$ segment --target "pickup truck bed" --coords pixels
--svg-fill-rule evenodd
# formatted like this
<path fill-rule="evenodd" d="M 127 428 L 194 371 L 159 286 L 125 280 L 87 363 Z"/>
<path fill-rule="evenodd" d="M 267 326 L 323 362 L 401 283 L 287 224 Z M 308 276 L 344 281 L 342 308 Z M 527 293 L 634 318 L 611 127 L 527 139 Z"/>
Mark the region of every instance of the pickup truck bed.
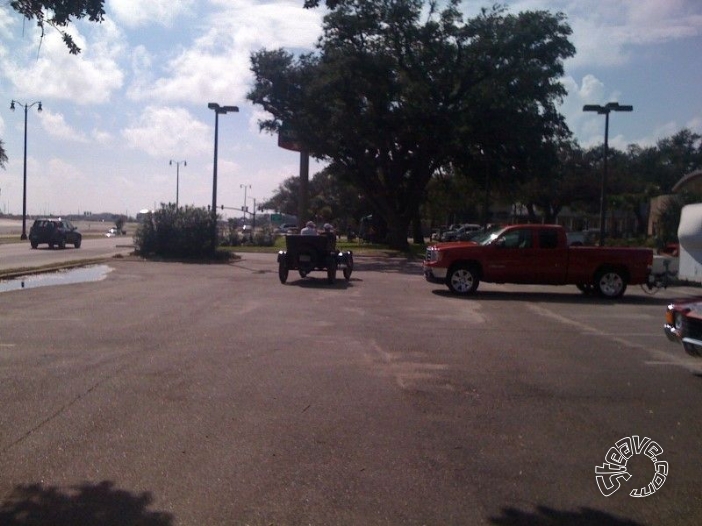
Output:
<path fill-rule="evenodd" d="M 568 246 L 565 228 L 557 225 L 512 225 L 471 242 L 438 244 L 428 248 L 424 263 L 424 275 L 428 282 L 444 284 L 455 294 L 472 294 L 481 282 L 528 284 L 575 285 L 584 292 L 595 291 L 604 297 L 616 298 L 624 294 L 628 284 L 647 283 L 654 254 L 651 249 Z"/>

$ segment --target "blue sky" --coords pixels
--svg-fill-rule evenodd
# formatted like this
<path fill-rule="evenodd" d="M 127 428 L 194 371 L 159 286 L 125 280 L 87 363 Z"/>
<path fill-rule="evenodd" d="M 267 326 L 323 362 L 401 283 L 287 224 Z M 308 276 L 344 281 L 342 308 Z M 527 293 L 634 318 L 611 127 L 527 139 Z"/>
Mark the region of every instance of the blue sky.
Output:
<path fill-rule="evenodd" d="M 0 134 L 10 161 L 0 173 L 0 212 L 22 213 L 24 109 L 9 110 L 12 98 L 26 105 L 41 100 L 44 111 L 37 113 L 34 105 L 28 112 L 27 206 L 29 214 L 62 214 L 106 211 L 134 215 L 140 210 L 176 200 L 176 166 L 168 161 L 188 161 L 179 168 L 179 203 L 203 206 L 211 203 L 214 124 L 214 113 L 206 107 L 208 102 L 239 106 L 241 112 L 219 116 L 218 204 L 241 208 L 246 194 L 249 207 L 270 197 L 283 180 L 298 173 L 299 154 L 278 148 L 276 137 L 259 133 L 257 124 L 262 112 L 244 99 L 251 86 L 250 53 L 261 48 L 309 51 L 320 34 L 323 11 L 302 9 L 303 1 L 220 0 L 106 0 L 107 19 L 101 25 L 78 23 L 69 30 L 84 51 L 78 56 L 69 55 L 56 31 L 49 28 L 42 42 L 33 23 L 25 22 L 2 1 L 0 8 Z M 702 2 L 698 0 L 525 0 L 505 2 L 513 13 L 534 8 L 566 13 L 577 55 L 567 62 L 563 81 L 569 93 L 561 109 L 581 145 L 588 147 L 603 142 L 604 117 L 582 113 L 583 104 L 602 104 L 611 101 L 634 105 L 634 113 L 614 113 L 610 120 L 610 144 L 621 149 L 632 143 L 647 146 L 686 127 L 702 134 Z M 464 0 L 463 7 L 468 16 L 493 3 Z M 312 174 L 322 167 L 312 162 Z"/>

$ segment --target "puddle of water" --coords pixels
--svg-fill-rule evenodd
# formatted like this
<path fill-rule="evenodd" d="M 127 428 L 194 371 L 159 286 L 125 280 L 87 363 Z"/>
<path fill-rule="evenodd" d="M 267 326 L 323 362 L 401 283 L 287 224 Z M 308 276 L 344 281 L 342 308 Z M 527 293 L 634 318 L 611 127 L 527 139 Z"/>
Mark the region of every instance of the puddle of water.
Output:
<path fill-rule="evenodd" d="M 93 265 L 72 269 L 59 271 L 50 273 L 34 274 L 30 274 L 10 280 L 0 281 L 0 293 L 17 290 L 47 286 L 63 285 L 99 281 L 105 278 L 113 269 L 106 265 Z"/>

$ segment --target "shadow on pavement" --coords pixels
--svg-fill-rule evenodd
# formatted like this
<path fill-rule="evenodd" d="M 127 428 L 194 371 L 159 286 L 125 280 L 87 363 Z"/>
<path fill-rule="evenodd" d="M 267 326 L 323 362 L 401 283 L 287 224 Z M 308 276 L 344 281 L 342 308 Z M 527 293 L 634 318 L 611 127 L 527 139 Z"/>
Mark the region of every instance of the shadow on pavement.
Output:
<path fill-rule="evenodd" d="M 512 508 L 503 508 L 501 517 L 490 517 L 490 523 L 499 526 L 643 526 L 643 524 L 629 519 L 619 518 L 608 513 L 589 508 L 582 508 L 578 511 L 570 511 L 558 510 L 544 506 L 538 506 L 534 512 L 527 512 Z"/>
<path fill-rule="evenodd" d="M 173 526 L 174 517 L 168 513 L 147 510 L 153 499 L 149 492 L 135 494 L 116 488 L 112 481 L 103 481 L 96 484 L 84 483 L 80 485 L 62 489 L 54 486 L 44 486 L 40 484 L 18 485 L 0 506 L 0 523 L 4 526 L 75 526 L 79 525 L 102 526 L 133 525 L 148 526 Z"/>
<path fill-rule="evenodd" d="M 422 272 L 422 260 L 402 257 L 389 258 L 385 257 L 359 256 L 354 255 L 354 272 L 373 271 L 405 274 L 412 275 L 419 279 L 424 280 Z"/>
<path fill-rule="evenodd" d="M 657 305 L 666 306 L 672 301 L 663 297 L 626 295 L 616 300 L 603 298 L 596 295 L 586 295 L 579 292 L 573 287 L 573 293 L 555 292 L 535 292 L 483 291 L 479 290 L 471 295 L 464 296 L 452 294 L 447 288 L 431 290 L 434 295 L 461 300 L 496 301 L 517 301 L 551 303 L 586 304 L 608 305 L 615 306 L 619 304 L 640 305 Z"/>

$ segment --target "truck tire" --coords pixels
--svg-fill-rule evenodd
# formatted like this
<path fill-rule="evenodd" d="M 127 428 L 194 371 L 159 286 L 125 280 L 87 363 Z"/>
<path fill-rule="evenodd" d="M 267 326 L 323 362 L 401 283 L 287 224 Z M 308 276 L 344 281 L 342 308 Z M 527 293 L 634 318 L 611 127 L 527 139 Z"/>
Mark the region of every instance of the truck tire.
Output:
<path fill-rule="evenodd" d="M 626 276 L 622 271 L 615 269 L 604 269 L 596 274 L 595 287 L 600 296 L 610 299 L 615 299 L 621 297 L 627 289 L 627 281 Z"/>
<path fill-rule="evenodd" d="M 467 264 L 462 264 L 451 268 L 448 273 L 446 283 L 450 291 L 455 294 L 464 295 L 469 295 L 475 292 L 479 284 L 479 277 L 475 267 Z"/>

